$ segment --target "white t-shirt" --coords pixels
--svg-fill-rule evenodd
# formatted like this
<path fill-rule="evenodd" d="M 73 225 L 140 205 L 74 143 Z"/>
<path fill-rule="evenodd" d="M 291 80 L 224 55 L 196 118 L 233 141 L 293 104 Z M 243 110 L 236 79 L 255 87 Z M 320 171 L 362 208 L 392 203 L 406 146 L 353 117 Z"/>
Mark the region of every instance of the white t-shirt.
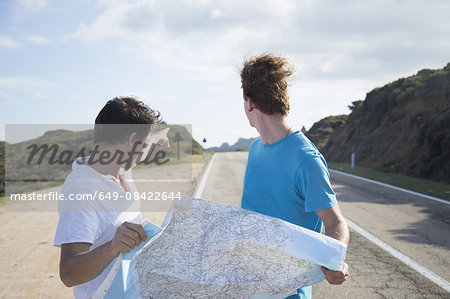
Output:
<path fill-rule="evenodd" d="M 92 243 L 91 250 L 109 241 L 113 238 L 118 227 L 126 221 L 138 223 L 142 222 L 141 215 L 139 209 L 138 202 L 133 200 L 127 201 L 125 190 L 111 179 L 99 173 L 89 166 L 82 164 L 78 164 L 76 159 L 72 166 L 72 171 L 66 179 L 62 187 L 61 192 L 67 199 L 71 193 L 72 196 L 81 194 L 93 196 L 96 193 L 96 201 L 88 201 L 65 200 L 59 202 L 59 220 L 55 236 L 54 246 L 60 247 L 62 244 L 79 242 Z M 73 290 L 75 298 L 90 298 L 95 292 L 104 280 L 114 264 L 115 258 L 102 272 L 99 276 L 88 282 L 73 287 Z M 137 191 L 131 176 L 131 170 L 127 171 L 121 170 L 119 175 L 125 180 L 128 189 L 133 192 Z M 118 198 L 116 201 L 112 202 L 108 199 L 98 200 L 101 191 L 104 197 L 108 194 Z"/>

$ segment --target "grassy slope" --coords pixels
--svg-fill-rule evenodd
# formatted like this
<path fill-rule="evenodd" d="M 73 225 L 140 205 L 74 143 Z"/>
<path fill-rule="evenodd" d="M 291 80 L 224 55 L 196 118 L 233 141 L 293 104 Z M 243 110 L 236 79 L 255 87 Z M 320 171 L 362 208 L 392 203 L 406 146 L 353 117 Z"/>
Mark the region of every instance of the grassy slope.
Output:
<path fill-rule="evenodd" d="M 352 174 L 377 181 L 399 187 L 432 196 L 450 201 L 450 184 L 414 177 L 396 173 L 391 173 L 360 167 L 355 167 L 355 169 L 351 169 L 350 165 L 338 163 L 328 163 L 329 168 Z"/>

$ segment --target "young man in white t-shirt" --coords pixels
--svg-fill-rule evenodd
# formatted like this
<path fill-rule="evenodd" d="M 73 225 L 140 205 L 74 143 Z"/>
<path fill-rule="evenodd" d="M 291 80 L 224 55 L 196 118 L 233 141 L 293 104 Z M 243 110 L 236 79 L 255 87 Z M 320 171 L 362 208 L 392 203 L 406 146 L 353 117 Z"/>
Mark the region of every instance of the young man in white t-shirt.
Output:
<path fill-rule="evenodd" d="M 61 247 L 60 270 L 60 276 L 63 283 L 67 286 L 73 288 L 75 298 L 90 298 L 96 291 L 111 269 L 113 260 L 122 252 L 127 253 L 147 239 L 146 234 L 141 225 L 141 215 L 134 200 L 126 200 L 126 192 L 137 192 L 131 177 L 131 168 L 135 164 L 139 154 L 144 152 L 147 145 L 150 141 L 150 134 L 151 126 L 160 122 L 159 112 L 154 111 L 140 101 L 130 97 L 123 97 L 108 101 L 96 118 L 94 133 L 95 145 L 94 150 L 90 156 L 74 161 L 72 171 L 65 180 L 61 192 L 67 198 L 73 198 L 85 196 L 94 196 L 96 200 L 81 200 L 61 201 L 59 208 L 59 220 L 54 242 L 55 246 Z M 101 193 L 103 197 L 114 196 L 118 200 L 97 200 Z M 117 159 L 111 158 L 117 153 Z M 121 159 L 120 153 L 124 154 Z"/>

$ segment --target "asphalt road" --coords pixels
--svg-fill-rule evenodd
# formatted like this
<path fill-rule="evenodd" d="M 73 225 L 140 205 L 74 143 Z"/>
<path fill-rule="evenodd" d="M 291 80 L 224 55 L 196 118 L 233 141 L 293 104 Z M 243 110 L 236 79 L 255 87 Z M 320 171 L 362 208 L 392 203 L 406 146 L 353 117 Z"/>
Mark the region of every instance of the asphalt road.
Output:
<path fill-rule="evenodd" d="M 450 206 L 432 201 L 413 195 L 354 179 L 331 172 L 331 180 L 344 216 L 401 252 L 448 281 L 450 280 Z M 450 294 L 437 285 L 351 229 L 351 239 L 347 253 L 347 260 L 350 270 L 349 279 L 341 286 L 331 286 L 326 281 L 313 286 L 313 298 L 450 298 Z M 245 152 L 217 153 L 208 177 L 202 198 L 239 206 L 241 197 L 247 157 Z"/>

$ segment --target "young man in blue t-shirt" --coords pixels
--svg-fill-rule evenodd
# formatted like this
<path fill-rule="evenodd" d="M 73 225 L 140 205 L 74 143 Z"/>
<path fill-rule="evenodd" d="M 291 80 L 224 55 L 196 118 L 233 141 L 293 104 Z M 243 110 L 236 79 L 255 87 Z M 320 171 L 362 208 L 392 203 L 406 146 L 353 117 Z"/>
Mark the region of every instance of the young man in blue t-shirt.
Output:
<path fill-rule="evenodd" d="M 349 240 L 349 233 L 347 225 L 339 209 L 334 192 L 331 187 L 326 163 L 324 158 L 317 149 L 301 132 L 292 130 L 286 119 L 289 111 L 289 99 L 287 91 L 287 78 L 293 74 L 293 69 L 286 59 L 265 54 L 245 60 L 241 73 L 245 112 L 251 126 L 256 128 L 260 137 L 252 143 L 250 147 L 241 205 L 244 208 L 282 219 L 309 229 L 321 232 L 324 225 L 326 235 L 348 244 Z M 330 284 L 338 285 L 343 283 L 348 275 L 348 267 L 345 263 L 341 270 L 334 271 L 321 267 L 326 279 Z M 311 298 L 311 287 L 298 289 L 298 294 L 288 298 Z"/>

